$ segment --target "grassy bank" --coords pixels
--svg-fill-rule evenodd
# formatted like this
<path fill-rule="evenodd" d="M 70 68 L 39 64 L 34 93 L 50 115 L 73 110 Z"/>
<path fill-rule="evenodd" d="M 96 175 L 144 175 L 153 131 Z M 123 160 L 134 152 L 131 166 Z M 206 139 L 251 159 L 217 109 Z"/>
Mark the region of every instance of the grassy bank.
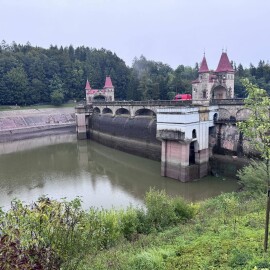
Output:
<path fill-rule="evenodd" d="M 43 198 L 30 206 L 26 206 L 19 202 L 13 202 L 11 210 L 6 213 L 2 212 L 0 216 L 0 269 L 15 269 L 16 264 L 22 269 L 77 269 L 81 270 L 92 269 L 138 270 L 186 269 L 270 269 L 270 255 L 263 252 L 263 247 L 265 204 L 265 195 L 253 197 L 244 192 L 240 193 L 223 194 L 217 197 L 195 205 L 186 204 L 181 198 L 173 199 L 169 198 L 165 193 L 153 190 L 146 194 L 146 209 L 139 209 L 129 208 L 121 211 L 92 209 L 86 212 L 81 209 L 79 200 L 58 202 Z M 24 262 L 26 268 L 21 267 Z"/>
<path fill-rule="evenodd" d="M 235 193 L 231 194 L 224 194 L 216 198 L 207 200 L 199 205 L 198 214 L 191 220 L 184 224 L 179 224 L 162 232 L 141 236 L 139 240 L 135 242 L 123 243 L 111 249 L 102 251 L 95 255 L 89 255 L 84 261 L 79 269 L 145 269 L 195 269 L 270 269 L 270 255 L 263 252 L 263 245 L 265 214 L 265 198 L 251 198 L 243 193 Z"/>

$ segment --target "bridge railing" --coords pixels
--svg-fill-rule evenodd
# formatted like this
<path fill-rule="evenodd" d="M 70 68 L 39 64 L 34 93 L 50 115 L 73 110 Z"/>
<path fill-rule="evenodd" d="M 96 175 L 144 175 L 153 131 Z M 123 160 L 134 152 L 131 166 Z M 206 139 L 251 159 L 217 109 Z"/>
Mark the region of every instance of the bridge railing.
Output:
<path fill-rule="evenodd" d="M 212 99 L 210 102 L 211 105 L 244 105 L 244 99 L 242 98 L 234 98 L 232 99 Z"/>
<path fill-rule="evenodd" d="M 106 101 L 108 102 L 102 101 L 97 101 L 93 102 L 93 106 L 97 105 L 102 106 L 173 106 L 183 106 L 190 105 L 192 104 L 192 100 L 177 100 L 179 101 L 173 100 L 149 100 L 147 101 Z"/>
<path fill-rule="evenodd" d="M 95 101 L 90 105 L 97 106 L 159 106 L 185 106 L 194 105 L 194 106 L 202 104 L 209 105 L 243 105 L 244 103 L 244 99 L 240 98 L 235 98 L 233 99 L 218 99 L 204 100 L 206 99 L 200 100 L 158 100 L 136 101 Z M 79 102 L 76 107 L 82 107 L 86 105 L 88 105 L 84 102 Z"/>

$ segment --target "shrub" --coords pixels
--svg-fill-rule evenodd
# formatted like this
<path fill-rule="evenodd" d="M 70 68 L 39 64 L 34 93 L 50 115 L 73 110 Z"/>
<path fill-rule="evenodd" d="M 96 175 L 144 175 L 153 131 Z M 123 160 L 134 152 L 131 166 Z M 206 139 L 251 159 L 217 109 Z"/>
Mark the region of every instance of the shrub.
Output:
<path fill-rule="evenodd" d="M 157 229 L 161 229 L 165 227 L 176 223 L 177 222 L 190 219 L 194 216 L 195 212 L 195 208 L 190 205 L 186 202 L 185 202 L 183 198 L 179 197 L 175 198 L 171 198 L 166 194 L 164 190 L 162 191 L 158 191 L 151 189 L 146 195 L 147 218 L 151 225 Z"/>
<path fill-rule="evenodd" d="M 139 224 L 139 219 L 137 213 L 137 212 L 134 208 L 130 207 L 125 210 L 126 211 L 121 211 L 120 214 L 120 228 L 122 233 L 126 239 L 131 240 L 132 240 L 137 232 L 137 231 Z"/>
<path fill-rule="evenodd" d="M 195 210 L 192 206 L 188 205 L 186 201 L 182 198 L 181 197 L 177 197 L 172 200 L 173 205 L 176 216 L 179 221 L 183 220 L 187 220 L 191 219 L 194 215 L 195 214 Z"/>
<path fill-rule="evenodd" d="M 173 223 L 177 219 L 176 215 L 174 211 L 174 206 L 171 199 L 166 195 L 164 190 L 162 191 L 157 191 L 153 189 L 149 189 L 151 190 L 146 194 L 145 202 L 147 209 L 147 217 L 152 225 L 153 226 L 157 229 L 161 229 Z"/>
<path fill-rule="evenodd" d="M 156 252 L 142 252 L 134 257 L 129 264 L 129 269 L 132 270 L 161 270 L 165 269 L 164 266 L 164 264 L 162 256 Z"/>
<path fill-rule="evenodd" d="M 82 223 L 84 214 L 80 207 L 80 200 L 76 199 L 70 202 L 58 202 L 42 197 L 35 203 L 31 205 L 24 205 L 19 201 L 13 201 L 10 209 L 4 216 L 0 225 L 0 229 L 2 234 L 2 248 L 5 244 L 7 248 L 14 246 L 17 254 L 23 253 L 25 257 L 24 262 L 30 261 L 34 263 L 38 260 L 44 269 L 58 269 L 59 264 L 66 263 L 66 270 L 72 264 L 73 258 L 82 254 L 84 248 L 88 243 L 82 241 L 83 237 L 83 227 L 79 226 Z M 0 261 L 2 261 L 7 254 L 0 252 Z M 23 263 L 18 260 L 14 259 L 13 263 Z M 13 266 L 15 270 L 17 268 Z M 8 269 L 7 267 L 2 269 Z"/>
<path fill-rule="evenodd" d="M 250 193 L 255 194 L 265 193 L 267 189 L 267 177 L 268 179 L 266 164 L 262 162 L 255 161 L 253 160 L 250 165 L 246 166 L 242 169 L 237 172 L 237 176 L 240 178 L 239 183 L 243 185 L 246 191 Z"/>

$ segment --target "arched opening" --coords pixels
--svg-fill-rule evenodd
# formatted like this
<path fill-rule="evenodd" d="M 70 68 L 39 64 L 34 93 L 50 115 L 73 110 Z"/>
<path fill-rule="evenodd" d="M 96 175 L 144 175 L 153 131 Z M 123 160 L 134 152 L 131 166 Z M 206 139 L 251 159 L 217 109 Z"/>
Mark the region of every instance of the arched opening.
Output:
<path fill-rule="evenodd" d="M 220 85 L 216 87 L 212 90 L 212 98 L 215 99 L 226 99 L 227 97 L 227 93 L 226 88 Z"/>
<path fill-rule="evenodd" d="M 135 112 L 135 116 L 149 116 L 151 117 L 156 116 L 155 112 L 149 109 L 148 109 L 142 108 L 144 109 L 140 109 Z"/>
<path fill-rule="evenodd" d="M 196 129 L 193 129 L 192 133 L 192 137 L 193 139 L 197 138 L 196 131 Z"/>
<path fill-rule="evenodd" d="M 105 101 L 105 99 L 106 101 L 105 96 L 101 95 L 98 95 L 93 97 L 93 101 Z"/>
<path fill-rule="evenodd" d="M 218 118 L 218 114 L 216 112 L 213 117 L 213 121 L 216 122 L 217 122 Z"/>
<path fill-rule="evenodd" d="M 130 111 L 124 108 L 118 108 L 120 109 L 116 110 L 116 115 L 130 115 Z"/>
<path fill-rule="evenodd" d="M 190 143 L 189 160 L 189 165 L 195 164 L 195 143 L 194 141 Z"/>
<path fill-rule="evenodd" d="M 102 114 L 112 114 L 112 110 L 109 108 L 104 108 L 102 112 Z"/>
<path fill-rule="evenodd" d="M 97 107 L 96 106 L 93 110 L 93 113 L 96 114 L 100 114 L 100 109 Z"/>

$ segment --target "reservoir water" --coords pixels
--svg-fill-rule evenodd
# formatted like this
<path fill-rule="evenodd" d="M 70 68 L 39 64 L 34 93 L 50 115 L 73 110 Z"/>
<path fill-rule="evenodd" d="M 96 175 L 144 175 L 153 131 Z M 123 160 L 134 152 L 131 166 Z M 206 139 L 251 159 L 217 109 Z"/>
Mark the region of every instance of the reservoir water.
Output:
<path fill-rule="evenodd" d="M 0 144 L 0 206 L 5 209 L 9 208 L 12 199 L 17 198 L 27 203 L 31 203 L 43 195 L 56 199 L 66 198 L 70 200 L 80 196 L 83 202 L 83 209 L 91 207 L 116 208 L 125 207 L 131 204 L 141 206 L 146 192 L 152 187 L 163 189 L 172 196 L 181 196 L 191 201 L 196 201 L 215 196 L 221 193 L 236 190 L 238 186 L 236 180 L 220 177 L 209 176 L 195 182 L 184 183 L 168 178 L 160 176 L 160 162 L 154 161 L 125 153 L 109 148 L 91 141 L 77 141 L 76 135 L 58 135 Z"/>

